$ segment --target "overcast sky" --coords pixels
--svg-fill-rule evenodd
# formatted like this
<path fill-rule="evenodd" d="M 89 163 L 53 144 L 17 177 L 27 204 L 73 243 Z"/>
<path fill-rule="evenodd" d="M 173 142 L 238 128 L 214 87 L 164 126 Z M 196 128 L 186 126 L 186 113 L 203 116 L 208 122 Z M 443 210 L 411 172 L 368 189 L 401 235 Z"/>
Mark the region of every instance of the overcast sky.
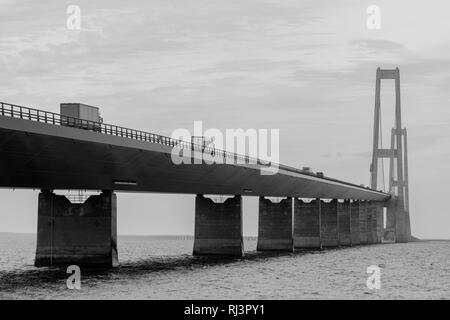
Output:
<path fill-rule="evenodd" d="M 445 200 L 449 193 L 450 165 L 450 25 L 448 0 L 382 1 L 341 0 L 301 1 L 224 0 L 160 1 L 42 1 L 0 0 L 0 101 L 8 102 L 58 112 L 60 102 L 81 102 L 99 106 L 105 122 L 169 135 L 178 127 L 192 130 L 194 120 L 202 120 L 206 128 L 280 129 L 280 162 L 297 167 L 308 166 L 329 176 L 357 183 L 369 184 L 369 166 L 371 159 L 375 72 L 377 67 L 388 68 L 399 67 L 401 74 L 403 125 L 408 128 L 410 169 L 411 216 L 413 235 L 426 238 L 450 238 L 450 213 Z M 118 194 L 118 234 L 192 234 L 194 227 L 194 195 Z M 19 232 L 36 232 L 37 212 L 37 191 L 0 190 L 0 231 Z M 393 124 L 393 83 L 385 79 L 382 85 L 382 104 L 384 141 L 389 141 L 389 131 Z M 244 234 L 257 234 L 257 198 L 244 198 Z M 81 31 L 66 28 L 67 6 L 76 3 L 81 9 Z M 381 8 L 381 30 L 368 30 L 366 8 L 373 3 Z"/>

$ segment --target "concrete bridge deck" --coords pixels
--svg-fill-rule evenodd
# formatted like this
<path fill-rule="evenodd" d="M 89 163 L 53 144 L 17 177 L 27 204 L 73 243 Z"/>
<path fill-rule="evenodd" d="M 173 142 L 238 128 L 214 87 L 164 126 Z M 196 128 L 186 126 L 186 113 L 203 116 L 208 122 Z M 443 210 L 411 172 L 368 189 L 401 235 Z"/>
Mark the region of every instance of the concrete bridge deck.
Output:
<path fill-rule="evenodd" d="M 326 177 L 319 177 L 288 166 L 279 165 L 278 173 L 273 175 L 261 175 L 260 170 L 268 167 L 259 162 L 249 163 L 251 159 L 242 164 L 174 164 L 171 159 L 172 148 L 179 142 L 170 138 L 134 130 L 98 123 L 101 132 L 61 125 L 61 115 L 18 106 L 14 109 L 8 104 L 1 103 L 0 124 L 0 187 L 9 188 L 114 190 L 119 191 L 197 194 L 226 194 L 235 195 L 350 199 L 361 200 L 386 201 L 391 195 L 346 182 Z M 227 152 L 215 150 L 223 153 L 224 157 L 244 157 Z M 191 148 L 191 144 L 183 142 L 184 147 Z"/>

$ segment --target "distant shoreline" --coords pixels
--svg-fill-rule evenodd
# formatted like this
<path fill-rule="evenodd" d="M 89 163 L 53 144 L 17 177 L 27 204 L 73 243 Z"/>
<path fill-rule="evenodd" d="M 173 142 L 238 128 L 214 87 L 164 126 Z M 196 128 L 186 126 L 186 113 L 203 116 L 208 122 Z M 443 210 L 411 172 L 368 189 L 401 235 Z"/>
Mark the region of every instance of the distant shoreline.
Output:
<path fill-rule="evenodd" d="M 176 239 L 181 240 L 192 240 L 194 239 L 194 235 L 172 235 L 168 234 L 160 235 L 146 235 L 138 234 L 140 235 L 122 234 L 117 235 L 120 237 L 143 237 L 159 239 L 163 239 L 172 240 Z M 410 242 L 420 242 L 441 241 L 450 241 L 450 239 L 417 239 L 417 238 Z M 0 235 L 8 235 L 8 234 L 12 235 L 16 234 L 17 235 L 32 235 L 36 236 L 36 233 L 32 233 L 12 232 L 0 232 Z M 243 238 L 247 240 L 257 240 L 257 236 L 244 236 Z"/>
<path fill-rule="evenodd" d="M 146 235 L 138 234 L 140 235 L 124 234 L 119 234 L 118 237 L 146 237 L 148 238 L 173 240 L 177 239 L 178 240 L 192 240 L 194 239 L 194 235 L 172 235 L 168 234 L 156 235 Z M 0 232 L 0 235 L 25 235 L 36 236 L 36 233 L 32 233 L 12 232 Z M 249 240 L 256 240 L 258 236 L 245 236 L 242 238 Z"/>

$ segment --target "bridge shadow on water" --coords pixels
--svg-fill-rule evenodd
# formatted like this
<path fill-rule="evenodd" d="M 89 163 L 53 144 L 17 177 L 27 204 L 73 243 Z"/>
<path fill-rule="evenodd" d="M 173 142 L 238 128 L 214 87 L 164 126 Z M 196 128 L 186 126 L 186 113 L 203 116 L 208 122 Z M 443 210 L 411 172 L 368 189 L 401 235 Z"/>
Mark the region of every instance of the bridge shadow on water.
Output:
<path fill-rule="evenodd" d="M 135 261 L 122 261 L 118 267 L 112 268 L 94 268 L 86 266 L 80 266 L 83 285 L 94 285 L 100 281 L 104 282 L 122 280 L 136 279 L 150 275 L 153 273 L 157 274 L 175 272 L 180 272 L 184 273 L 188 276 L 189 272 L 221 266 L 239 263 L 258 263 L 274 259 L 285 257 L 292 257 L 313 254 L 324 254 L 330 251 L 341 250 L 345 250 L 348 248 L 328 248 L 324 250 L 302 250 L 294 252 L 260 252 L 254 251 L 246 252 L 243 257 L 194 256 L 186 254 L 175 256 L 153 256 L 149 258 Z M 48 267 L 35 268 L 37 267 L 26 265 L 23 269 L 19 269 L 4 271 L 0 271 L 0 294 L 17 290 L 65 284 L 66 280 L 71 275 L 66 272 L 68 266 Z"/>

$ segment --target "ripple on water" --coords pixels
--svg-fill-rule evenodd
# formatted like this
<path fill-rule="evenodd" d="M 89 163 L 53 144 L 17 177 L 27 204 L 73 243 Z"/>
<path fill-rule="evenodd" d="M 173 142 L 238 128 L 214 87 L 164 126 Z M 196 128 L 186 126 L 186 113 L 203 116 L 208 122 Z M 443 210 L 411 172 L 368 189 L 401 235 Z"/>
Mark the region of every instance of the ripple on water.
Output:
<path fill-rule="evenodd" d="M 405 244 L 376 245 L 318 251 L 305 251 L 280 254 L 255 252 L 256 241 L 248 240 L 245 244 L 247 252 L 244 258 L 222 258 L 192 257 L 192 240 L 163 240 L 150 237 L 119 236 L 120 267 L 112 269 L 82 269 L 82 290 L 68 290 L 65 283 L 68 276 L 63 268 L 35 268 L 33 264 L 36 236 L 19 234 L 0 234 L 0 299 L 171 299 L 450 299 L 450 241 L 417 242 Z M 366 288 L 367 273 L 366 269 L 370 264 L 381 267 L 381 289 L 373 291 Z"/>

